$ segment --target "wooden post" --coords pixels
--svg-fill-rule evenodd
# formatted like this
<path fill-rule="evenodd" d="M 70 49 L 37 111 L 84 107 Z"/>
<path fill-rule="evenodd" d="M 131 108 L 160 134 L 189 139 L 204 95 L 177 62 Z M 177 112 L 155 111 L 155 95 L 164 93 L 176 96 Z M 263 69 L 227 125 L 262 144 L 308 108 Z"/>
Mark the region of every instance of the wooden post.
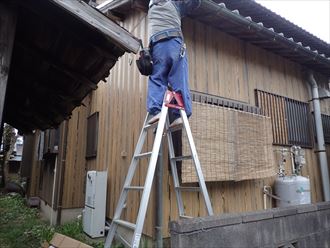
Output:
<path fill-rule="evenodd" d="M 8 77 L 10 66 L 13 48 L 16 26 L 16 11 L 5 3 L 0 3 L 0 123 L 2 126 L 3 120 L 3 116 L 5 100 L 7 85 L 8 81 Z"/>

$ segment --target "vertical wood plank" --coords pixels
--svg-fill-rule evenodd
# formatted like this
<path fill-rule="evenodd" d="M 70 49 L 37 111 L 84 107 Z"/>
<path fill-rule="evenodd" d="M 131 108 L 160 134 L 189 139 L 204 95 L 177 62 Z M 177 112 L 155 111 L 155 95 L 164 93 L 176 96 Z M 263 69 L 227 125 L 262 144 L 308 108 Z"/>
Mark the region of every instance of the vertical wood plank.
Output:
<path fill-rule="evenodd" d="M 14 43 L 15 34 L 16 28 L 16 11 L 8 6 L 4 3 L 0 3 L 0 35 L 0 124 L 2 127 L 3 121 L 3 113 L 5 101 L 6 92 L 8 81 L 8 77 L 10 69 L 11 60 Z"/>

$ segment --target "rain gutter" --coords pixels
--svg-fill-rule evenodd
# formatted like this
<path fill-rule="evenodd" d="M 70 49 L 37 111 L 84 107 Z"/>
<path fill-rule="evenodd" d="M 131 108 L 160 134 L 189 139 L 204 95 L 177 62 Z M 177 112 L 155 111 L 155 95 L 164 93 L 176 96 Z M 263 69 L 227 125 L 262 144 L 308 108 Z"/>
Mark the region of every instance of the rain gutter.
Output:
<path fill-rule="evenodd" d="M 201 20 L 210 15 L 223 17 L 228 21 L 240 26 L 244 27 L 259 37 L 274 43 L 278 43 L 282 45 L 295 52 L 308 57 L 313 61 L 318 61 L 318 62 L 326 65 L 330 69 L 330 57 L 328 58 L 323 54 L 319 54 L 317 50 L 313 51 L 308 46 L 304 47 L 301 42 L 296 42 L 291 38 L 286 38 L 283 33 L 276 33 L 273 28 L 265 28 L 262 22 L 257 23 L 253 21 L 251 17 L 244 17 L 240 15 L 238 10 L 234 10 L 232 11 L 226 8 L 226 5 L 223 3 L 218 4 L 210 0 L 203 0 L 200 6 L 196 12 L 202 12 L 201 15 L 195 15 L 191 16 Z"/>
<path fill-rule="evenodd" d="M 226 23 L 231 23 L 248 31 L 244 36 L 248 42 L 253 43 L 249 38 L 259 37 L 259 40 L 255 40 L 256 42 L 263 41 L 281 45 L 277 49 L 285 52 L 293 52 L 293 55 L 297 55 L 303 57 L 296 60 L 292 60 L 305 66 L 318 66 L 318 68 L 322 66 L 322 72 L 330 75 L 330 57 L 326 57 L 326 55 L 320 53 L 316 50 L 313 51 L 309 46 L 303 46 L 302 42 L 296 41 L 291 37 L 285 37 L 283 33 L 278 33 L 274 31 L 274 28 L 265 28 L 262 22 L 254 22 L 250 16 L 245 17 L 241 15 L 238 10 L 229 10 L 224 3 L 216 3 L 211 0 L 201 0 L 200 6 L 190 15 L 193 19 L 197 19 L 202 22 L 207 22 L 207 18 L 212 18 L 217 17 L 225 19 Z M 104 13 L 110 10 L 115 10 L 123 7 L 129 4 L 133 7 L 137 0 L 108 0 L 96 7 Z M 235 27 L 230 30 L 222 30 L 225 32 L 244 40 L 240 33 L 235 32 Z M 144 4 L 145 9 L 147 10 L 149 0 L 142 1 L 138 1 Z M 207 23 L 212 26 L 217 27 L 217 23 Z M 270 46 L 267 49 L 275 53 Z M 285 57 L 282 53 L 278 53 L 280 56 Z M 256 45 L 261 47 L 263 45 Z M 246 37 L 247 34 L 250 37 Z"/>

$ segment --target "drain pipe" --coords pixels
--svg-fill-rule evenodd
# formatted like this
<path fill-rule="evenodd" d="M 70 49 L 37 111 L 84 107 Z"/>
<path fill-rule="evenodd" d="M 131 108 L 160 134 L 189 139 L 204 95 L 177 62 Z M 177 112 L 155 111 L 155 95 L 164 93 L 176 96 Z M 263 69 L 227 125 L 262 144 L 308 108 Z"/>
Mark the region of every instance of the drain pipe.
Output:
<path fill-rule="evenodd" d="M 319 158 L 323 189 L 324 199 L 326 201 L 330 201 L 330 189 L 329 178 L 328 165 L 325 145 L 321 114 L 320 105 L 319 95 L 318 90 L 318 86 L 314 77 L 313 72 L 309 71 L 308 72 L 308 82 L 311 87 L 314 112 L 314 117 L 316 129 L 318 150 L 314 151 L 318 153 Z"/>
<path fill-rule="evenodd" d="M 53 226 L 54 224 L 53 215 L 55 203 L 54 204 L 55 198 L 55 194 L 57 182 L 56 178 L 57 179 L 58 170 L 57 166 L 58 168 L 57 160 L 58 162 L 57 156 L 56 154 L 55 160 L 54 177 L 52 192 L 51 209 L 50 226 Z"/>
<path fill-rule="evenodd" d="M 61 154 L 59 164 L 59 178 L 58 182 L 59 182 L 58 186 L 57 203 L 57 214 L 56 225 L 61 225 L 63 205 L 64 182 L 66 163 L 67 144 L 68 134 L 68 122 L 67 120 L 63 122 L 63 124 L 60 142 L 61 144 L 60 148 Z"/>

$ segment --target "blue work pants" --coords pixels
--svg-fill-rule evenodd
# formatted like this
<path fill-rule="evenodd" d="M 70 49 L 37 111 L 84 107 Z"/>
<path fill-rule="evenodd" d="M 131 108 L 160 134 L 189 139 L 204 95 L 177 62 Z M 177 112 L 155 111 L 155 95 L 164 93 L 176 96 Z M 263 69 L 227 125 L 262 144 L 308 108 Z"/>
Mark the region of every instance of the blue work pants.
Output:
<path fill-rule="evenodd" d="M 165 93 L 169 84 L 175 92 L 179 92 L 182 96 L 183 101 L 185 106 L 185 110 L 188 117 L 192 114 L 190 92 L 188 82 L 188 63 L 183 41 L 180 37 L 173 38 L 159 41 L 152 45 L 153 71 L 149 78 L 148 85 L 147 106 L 147 110 L 150 114 L 155 115 L 160 113 Z M 175 118 L 181 117 L 178 109 L 174 109 L 173 114 Z"/>

